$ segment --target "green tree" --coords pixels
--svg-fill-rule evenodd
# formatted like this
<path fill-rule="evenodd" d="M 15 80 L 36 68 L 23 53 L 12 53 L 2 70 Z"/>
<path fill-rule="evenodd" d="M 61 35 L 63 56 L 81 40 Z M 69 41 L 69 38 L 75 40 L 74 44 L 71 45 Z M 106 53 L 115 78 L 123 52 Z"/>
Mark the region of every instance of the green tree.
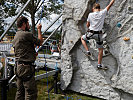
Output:
<path fill-rule="evenodd" d="M 42 17 L 50 20 L 50 17 L 49 16 L 54 13 L 57 14 L 61 13 L 62 7 L 61 3 L 57 0 L 48 0 L 50 1 L 46 0 L 48 1 L 46 3 L 45 0 L 44 0 L 44 4 L 43 2 L 42 4 L 43 0 L 31 0 L 30 4 L 26 7 L 25 12 L 24 11 L 23 15 L 28 16 L 30 16 L 32 24 L 32 31 L 35 35 L 36 31 L 35 33 L 35 24 L 36 24 L 35 20 L 39 20 L 41 15 L 42 8 L 43 8 Z M 0 3 L 4 13 L 3 19 L 8 18 L 6 17 L 11 17 L 17 15 L 18 11 L 21 11 L 17 9 L 21 9 L 27 1 L 28 0 L 0 0 Z M 40 5 L 40 9 L 39 7 Z"/>

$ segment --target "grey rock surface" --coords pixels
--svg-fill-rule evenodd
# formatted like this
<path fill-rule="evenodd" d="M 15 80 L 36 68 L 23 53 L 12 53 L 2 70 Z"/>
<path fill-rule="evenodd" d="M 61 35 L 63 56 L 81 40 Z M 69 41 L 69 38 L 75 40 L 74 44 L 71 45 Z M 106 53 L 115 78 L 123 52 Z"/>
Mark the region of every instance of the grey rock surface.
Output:
<path fill-rule="evenodd" d="M 92 6 L 95 2 L 95 0 L 65 0 L 64 2 L 63 19 L 63 32 L 62 37 L 61 60 L 61 71 L 62 69 L 61 76 L 61 87 L 63 90 L 68 89 L 85 94 L 90 95 L 109 100 L 133 100 L 133 58 L 132 60 L 133 52 L 133 0 L 115 0 L 115 2 L 108 13 L 107 17 L 106 17 L 104 26 L 103 31 L 108 34 L 104 42 L 104 52 L 102 64 L 106 66 L 108 66 L 109 70 L 98 70 L 96 67 L 97 63 L 98 49 L 96 48 L 96 44 L 94 40 L 90 40 L 88 44 L 89 47 L 92 54 L 92 57 L 89 58 L 84 54 L 85 50 L 82 45 L 81 42 L 80 38 L 86 31 L 87 30 L 86 25 L 86 20 L 88 16 L 89 13 L 91 12 Z M 111 0 L 98 0 L 98 3 L 100 3 L 102 9 L 103 9 L 108 5 Z M 130 40 L 128 41 L 124 41 L 123 38 L 125 36 L 130 38 Z M 121 23 L 121 28 L 117 27 L 117 22 Z"/>

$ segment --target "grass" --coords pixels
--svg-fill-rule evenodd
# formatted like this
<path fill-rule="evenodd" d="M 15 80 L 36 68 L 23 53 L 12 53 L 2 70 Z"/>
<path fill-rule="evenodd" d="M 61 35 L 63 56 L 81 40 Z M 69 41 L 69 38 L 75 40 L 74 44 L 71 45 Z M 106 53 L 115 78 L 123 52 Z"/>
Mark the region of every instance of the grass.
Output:
<path fill-rule="evenodd" d="M 68 91 L 64 94 L 66 95 L 60 94 L 54 94 L 53 89 L 49 94 L 50 100 L 102 100 L 100 99 L 99 99 L 91 97 L 81 95 L 81 94 L 70 91 Z M 38 90 L 39 88 L 38 95 L 38 100 L 49 100 L 48 97 L 47 87 L 46 80 L 42 80 L 38 81 Z M 49 81 L 49 85 L 50 83 L 49 87 L 49 89 L 52 84 L 52 81 Z"/>
<path fill-rule="evenodd" d="M 62 93 L 58 94 L 54 94 L 54 93 L 53 89 L 49 94 L 50 100 L 101 100 L 102 99 L 92 98 L 94 97 L 89 97 L 84 95 L 84 96 L 78 93 L 77 93 L 70 91 L 65 92 L 65 95 L 60 94 Z M 38 94 L 38 99 L 36 100 L 49 100 L 48 98 L 47 85 L 47 79 L 43 79 L 38 81 L 37 80 Z M 8 100 L 14 100 L 16 91 L 16 88 L 10 88 L 12 89 L 8 90 L 7 99 Z M 49 89 L 52 85 L 53 83 L 53 79 L 54 80 L 52 76 L 48 78 L 48 85 L 49 83 L 48 87 Z M 39 72 L 39 74 L 44 73 L 44 71 L 40 71 L 42 72 Z"/>

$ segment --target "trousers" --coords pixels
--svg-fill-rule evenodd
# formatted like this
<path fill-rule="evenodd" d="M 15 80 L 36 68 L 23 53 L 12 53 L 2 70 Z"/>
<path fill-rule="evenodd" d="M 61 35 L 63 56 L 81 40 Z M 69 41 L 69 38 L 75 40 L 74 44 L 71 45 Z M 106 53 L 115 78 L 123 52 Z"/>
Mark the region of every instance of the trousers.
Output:
<path fill-rule="evenodd" d="M 28 65 L 22 64 L 17 64 L 15 72 L 17 77 L 16 79 L 17 79 L 16 83 L 17 87 L 17 90 L 15 100 L 37 100 L 37 86 L 35 80 L 34 74 L 33 73 L 35 72 L 35 68 L 31 65 L 27 64 Z"/>

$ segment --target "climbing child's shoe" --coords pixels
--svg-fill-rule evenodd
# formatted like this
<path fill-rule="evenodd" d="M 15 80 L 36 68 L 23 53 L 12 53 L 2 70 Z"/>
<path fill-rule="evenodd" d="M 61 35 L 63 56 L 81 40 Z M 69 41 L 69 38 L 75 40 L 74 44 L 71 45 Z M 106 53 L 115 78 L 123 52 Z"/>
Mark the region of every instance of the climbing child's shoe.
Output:
<path fill-rule="evenodd" d="M 102 65 L 100 64 L 98 64 L 97 67 L 98 69 L 102 69 Z"/>
<path fill-rule="evenodd" d="M 87 51 L 87 56 L 91 56 L 91 55 L 90 51 Z"/>
<path fill-rule="evenodd" d="M 107 70 L 109 68 L 105 66 L 104 68 L 101 64 L 98 64 L 97 67 L 98 69 L 102 69 Z"/>

